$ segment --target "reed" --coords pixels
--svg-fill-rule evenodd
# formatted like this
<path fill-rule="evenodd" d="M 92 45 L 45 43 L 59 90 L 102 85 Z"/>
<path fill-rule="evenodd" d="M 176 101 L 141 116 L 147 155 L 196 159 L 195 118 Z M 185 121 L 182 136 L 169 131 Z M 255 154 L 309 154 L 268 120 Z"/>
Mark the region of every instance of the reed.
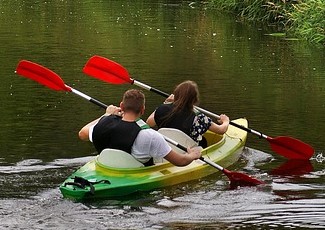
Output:
<path fill-rule="evenodd" d="M 294 6 L 294 10 L 287 13 L 289 29 L 288 30 L 312 42 L 325 44 L 325 0 L 307 0 L 301 3 Z"/>
<path fill-rule="evenodd" d="M 324 28 L 325 24 L 325 0 L 211 0 L 213 6 L 219 9 L 234 13 L 241 18 L 245 20 L 281 25 L 285 32 L 287 33 L 312 42 L 325 44 L 325 32 Z"/>

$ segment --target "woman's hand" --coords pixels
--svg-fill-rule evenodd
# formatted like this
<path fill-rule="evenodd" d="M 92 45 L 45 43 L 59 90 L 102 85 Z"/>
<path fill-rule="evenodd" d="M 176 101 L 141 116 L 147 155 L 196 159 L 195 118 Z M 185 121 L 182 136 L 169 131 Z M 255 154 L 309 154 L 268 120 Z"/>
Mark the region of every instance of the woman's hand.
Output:
<path fill-rule="evenodd" d="M 228 116 L 224 114 L 221 114 L 219 119 L 217 120 L 222 124 L 229 124 L 230 120 Z"/>
<path fill-rule="evenodd" d="M 164 104 L 167 104 L 175 102 L 174 101 L 174 94 L 170 94 L 168 98 L 166 98 L 166 101 L 165 99 Z"/>

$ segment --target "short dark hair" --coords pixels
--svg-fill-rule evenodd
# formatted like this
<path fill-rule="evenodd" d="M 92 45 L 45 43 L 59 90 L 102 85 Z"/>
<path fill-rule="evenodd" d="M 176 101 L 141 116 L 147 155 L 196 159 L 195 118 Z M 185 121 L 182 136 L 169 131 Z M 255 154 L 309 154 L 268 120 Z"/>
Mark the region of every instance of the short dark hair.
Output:
<path fill-rule="evenodd" d="M 124 93 L 122 102 L 123 102 L 124 107 L 124 111 L 126 112 L 130 111 L 138 114 L 140 113 L 145 104 L 145 97 L 142 91 L 135 89 L 131 89 L 129 90 L 128 90 Z"/>

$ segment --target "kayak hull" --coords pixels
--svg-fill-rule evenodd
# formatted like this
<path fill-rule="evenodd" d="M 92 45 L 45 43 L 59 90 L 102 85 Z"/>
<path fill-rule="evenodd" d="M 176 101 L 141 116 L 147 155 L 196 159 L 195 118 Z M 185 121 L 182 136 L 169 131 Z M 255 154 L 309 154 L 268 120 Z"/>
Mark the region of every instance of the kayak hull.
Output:
<path fill-rule="evenodd" d="M 60 190 L 64 197 L 75 200 L 105 199 L 125 196 L 137 192 L 151 191 L 160 188 L 174 185 L 193 180 L 199 179 L 218 172 L 215 168 L 199 160 L 194 161 L 189 165 L 181 167 L 175 166 L 168 162 L 160 163 L 153 166 L 137 168 L 117 168 L 109 167 L 100 163 L 97 156 L 76 171 L 63 182 L 60 186 Z M 227 133 L 222 136 L 209 132 L 204 135 L 208 141 L 209 146 L 202 150 L 202 156 L 209 159 L 223 167 L 228 167 L 237 161 L 245 145 L 247 132 L 229 125 Z M 238 119 L 233 121 L 243 126 L 247 127 L 247 119 Z M 86 181 L 76 182 L 76 178 L 80 178 Z"/>

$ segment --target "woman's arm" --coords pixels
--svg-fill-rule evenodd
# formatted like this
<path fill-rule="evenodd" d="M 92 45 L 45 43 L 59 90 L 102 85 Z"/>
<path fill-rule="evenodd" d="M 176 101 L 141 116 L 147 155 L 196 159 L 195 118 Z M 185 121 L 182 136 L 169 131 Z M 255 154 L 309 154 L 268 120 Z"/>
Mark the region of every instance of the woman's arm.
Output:
<path fill-rule="evenodd" d="M 147 119 L 146 122 L 150 127 L 154 127 L 156 126 L 156 122 L 154 118 L 155 114 L 155 110 Z M 168 104 L 173 103 L 174 99 L 174 95 L 172 93 L 164 102 L 164 104 Z"/>
<path fill-rule="evenodd" d="M 229 122 L 229 117 L 223 114 L 221 116 L 220 114 L 219 122 L 222 124 L 217 124 L 213 122 L 212 121 L 210 128 L 209 126 L 209 130 L 215 133 L 219 134 L 223 134 L 227 131 L 229 124 L 230 120 Z"/>
<path fill-rule="evenodd" d="M 151 127 L 155 127 L 156 125 L 155 118 L 154 120 L 155 111 L 147 118 L 146 123 Z"/>

